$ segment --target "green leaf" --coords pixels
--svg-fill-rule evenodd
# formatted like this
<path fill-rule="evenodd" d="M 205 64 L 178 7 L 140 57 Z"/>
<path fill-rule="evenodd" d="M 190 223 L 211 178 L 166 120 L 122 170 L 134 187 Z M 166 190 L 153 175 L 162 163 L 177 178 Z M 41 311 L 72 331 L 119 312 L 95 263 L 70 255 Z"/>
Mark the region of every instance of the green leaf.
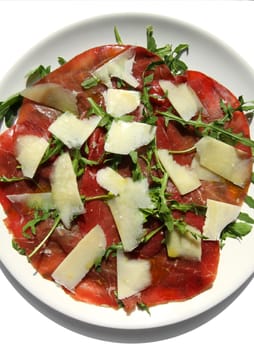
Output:
<path fill-rule="evenodd" d="M 185 53 L 189 54 L 188 53 L 189 46 L 186 44 L 180 44 L 170 53 L 164 56 L 164 60 L 173 74 L 176 75 L 183 74 L 187 69 L 188 68 L 186 64 L 181 60 L 180 59 L 183 54 Z"/>
<path fill-rule="evenodd" d="M 153 106 L 152 105 L 150 101 L 149 87 L 145 86 L 143 89 L 141 97 L 141 101 L 144 107 L 142 112 L 144 117 L 142 121 L 145 123 L 152 125 L 155 125 L 157 121 L 157 117 L 154 114 Z"/>
<path fill-rule="evenodd" d="M 26 255 L 26 253 L 25 249 L 21 248 L 19 244 L 14 240 L 12 240 L 12 247 L 21 255 Z"/>
<path fill-rule="evenodd" d="M 58 58 L 58 62 L 61 67 L 63 65 L 67 62 L 66 61 L 63 57 L 59 56 Z"/>
<path fill-rule="evenodd" d="M 90 202 L 88 201 L 98 200 L 107 201 L 114 198 L 116 196 L 113 193 L 109 192 L 108 193 L 99 195 L 84 197 L 86 196 L 81 196 L 84 198 L 82 198 L 84 202 Z"/>
<path fill-rule="evenodd" d="M 10 96 L 7 100 L 0 102 L 0 120 L 4 120 L 7 127 L 11 127 L 13 124 L 16 118 L 18 110 L 22 104 L 23 98 L 18 92 L 17 94 Z"/>
<path fill-rule="evenodd" d="M 52 213 L 49 211 L 45 211 L 37 209 L 34 212 L 34 218 L 30 220 L 23 226 L 22 230 L 22 234 L 25 234 L 26 236 L 29 235 L 29 231 L 31 231 L 33 235 L 36 235 L 36 227 L 39 223 L 44 221 L 51 217 Z"/>
<path fill-rule="evenodd" d="M 83 156 L 82 153 L 81 149 L 73 149 L 70 154 L 71 156 L 73 168 L 75 173 L 77 177 L 79 177 L 84 173 L 86 166 L 90 166 L 97 165 L 100 163 L 97 161 L 90 160 Z"/>
<path fill-rule="evenodd" d="M 174 224 L 174 220 L 172 214 L 171 209 L 167 204 L 167 197 L 166 199 L 167 194 L 166 190 L 168 181 L 168 176 L 166 172 L 165 172 L 162 178 L 158 178 L 158 186 L 152 188 L 149 193 L 152 201 L 154 204 L 155 209 L 150 212 L 151 215 L 158 218 L 166 227 L 169 232 L 173 231 Z"/>
<path fill-rule="evenodd" d="M 193 126 L 196 130 L 196 132 L 202 135 L 208 135 L 217 139 L 223 139 L 225 142 L 225 139 L 230 140 L 234 143 L 238 142 L 242 144 L 254 148 L 254 141 L 250 139 L 239 134 L 233 133 L 231 129 L 226 129 L 223 122 L 218 120 L 208 123 L 203 122 L 200 118 L 194 120 L 192 119 L 187 121 L 178 116 L 174 114 L 169 110 L 166 112 L 160 112 L 168 120 L 175 121 L 184 126 Z"/>
<path fill-rule="evenodd" d="M 20 181 L 26 180 L 29 178 L 21 177 L 13 177 L 9 178 L 5 176 L 1 176 L 0 178 L 0 182 L 3 182 L 8 183 Z"/>
<path fill-rule="evenodd" d="M 155 39 L 153 35 L 153 28 L 152 26 L 148 26 L 146 30 L 147 47 L 148 50 L 152 52 L 155 52 L 157 48 L 157 45 Z"/>
<path fill-rule="evenodd" d="M 107 248 L 103 256 L 96 261 L 95 266 L 95 267 L 97 270 L 100 269 L 102 262 L 105 258 L 106 261 L 109 257 L 109 256 L 113 254 L 115 257 L 118 249 L 122 250 L 123 248 L 122 242 L 118 242 L 120 243 L 113 244 L 108 247 Z"/>
<path fill-rule="evenodd" d="M 85 79 L 81 84 L 81 86 L 85 89 L 89 89 L 93 87 L 97 86 L 100 81 L 97 77 L 93 76 L 90 77 Z"/>
<path fill-rule="evenodd" d="M 191 211 L 199 215 L 200 215 L 204 216 L 206 212 L 206 207 L 204 206 L 198 205 L 191 203 L 180 203 L 175 200 L 169 200 L 168 203 L 170 206 L 172 210 L 177 210 L 185 213 L 189 211 Z"/>
<path fill-rule="evenodd" d="M 88 97 L 87 99 L 91 106 L 89 113 L 90 114 L 94 114 L 98 116 L 105 117 L 106 115 L 106 113 L 104 109 L 95 102 L 92 98 Z"/>
<path fill-rule="evenodd" d="M 244 201 L 250 208 L 254 209 L 254 200 L 251 196 L 247 195 L 246 196 Z"/>
<path fill-rule="evenodd" d="M 64 148 L 64 143 L 54 136 L 50 139 L 49 144 L 49 145 L 40 163 L 40 165 L 45 163 L 52 157 L 61 154 Z"/>
<path fill-rule="evenodd" d="M 251 217 L 250 217 L 248 213 L 241 212 L 238 217 L 238 219 L 245 222 L 250 224 L 254 224 L 254 219 Z"/>
<path fill-rule="evenodd" d="M 40 250 L 50 237 L 52 235 L 56 228 L 59 224 L 61 220 L 59 215 L 55 212 L 54 218 L 54 222 L 51 228 L 47 234 L 44 238 L 33 250 L 28 256 L 29 260 L 32 257 Z"/>
<path fill-rule="evenodd" d="M 221 235 L 221 239 L 223 242 L 226 238 L 241 239 L 245 236 L 250 233 L 252 229 L 252 225 L 249 224 L 244 222 L 235 222 L 231 224 L 230 224 L 222 231 Z"/>
<path fill-rule="evenodd" d="M 126 87 L 127 85 L 125 81 L 119 78 L 116 78 L 116 87 L 119 89 Z"/>
<path fill-rule="evenodd" d="M 155 229 L 149 232 L 142 238 L 141 243 L 146 243 L 154 236 L 163 229 L 164 225 L 165 224 L 161 225 Z M 143 209 L 140 210 L 143 212 Z"/>
<path fill-rule="evenodd" d="M 112 123 L 113 119 L 113 117 L 107 113 L 106 112 L 102 107 L 98 104 L 90 97 L 87 98 L 87 99 L 90 104 L 91 108 L 90 106 L 89 115 L 90 115 L 94 114 L 98 116 L 101 116 L 102 118 L 98 126 L 100 127 L 104 127 L 107 129 L 109 129 Z"/>
<path fill-rule="evenodd" d="M 186 64 L 180 59 L 183 54 L 188 52 L 189 47 L 188 44 L 182 44 L 178 45 L 174 50 L 172 47 L 172 45 L 168 44 L 162 47 L 158 48 L 156 42 L 156 41 L 153 35 L 153 28 L 152 26 L 148 26 L 146 31 L 147 43 L 147 49 L 154 53 L 158 55 L 162 60 L 161 63 L 159 60 L 158 64 L 160 64 L 165 63 L 169 68 L 172 73 L 172 74 L 176 75 L 183 74 L 186 69 L 188 68 Z"/>
<path fill-rule="evenodd" d="M 42 65 L 39 65 L 38 67 L 31 71 L 26 75 L 27 80 L 26 81 L 26 86 L 28 87 L 35 84 L 37 82 L 44 77 L 49 74 L 51 70 L 51 66 L 48 66 L 46 67 Z"/>
<path fill-rule="evenodd" d="M 103 161 L 103 163 L 110 167 L 114 170 L 117 171 L 119 166 L 121 165 L 124 157 L 125 156 L 117 154 L 109 153 L 108 153 Z"/>
<path fill-rule="evenodd" d="M 133 122 L 135 118 L 135 116 L 131 115 L 124 115 L 118 118 L 115 117 L 114 119 L 117 120 L 119 120 L 127 122 Z"/>
<path fill-rule="evenodd" d="M 131 151 L 129 154 L 129 155 L 131 159 L 133 164 L 132 177 L 134 181 L 137 181 L 143 178 L 144 177 L 140 166 L 138 160 L 138 152 L 136 151 Z"/>
<path fill-rule="evenodd" d="M 154 78 L 154 73 L 152 73 L 150 74 L 145 76 L 143 80 L 145 86 L 146 85 L 147 85 L 153 82 Z"/>
<path fill-rule="evenodd" d="M 137 308 L 141 311 L 146 311 L 151 317 L 151 313 L 148 306 L 144 303 L 142 302 L 138 302 L 137 304 Z"/>
<path fill-rule="evenodd" d="M 123 45 L 123 42 L 121 38 L 118 30 L 116 26 L 114 26 L 114 31 L 115 39 L 117 43 L 117 44 L 122 45 Z"/>

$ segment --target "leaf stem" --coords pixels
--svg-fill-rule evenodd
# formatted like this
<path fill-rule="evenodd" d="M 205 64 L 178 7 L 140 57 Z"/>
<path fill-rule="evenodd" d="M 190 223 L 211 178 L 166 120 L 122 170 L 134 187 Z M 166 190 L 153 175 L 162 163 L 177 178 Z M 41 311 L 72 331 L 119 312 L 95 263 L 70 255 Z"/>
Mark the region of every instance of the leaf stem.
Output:
<path fill-rule="evenodd" d="M 28 259 L 31 259 L 39 250 L 46 242 L 52 234 L 60 222 L 61 220 L 59 214 L 55 219 L 54 223 L 47 235 L 44 238 L 34 249 L 28 256 Z"/>
<path fill-rule="evenodd" d="M 187 121 L 176 115 L 168 111 L 169 112 L 161 112 L 162 116 L 163 115 L 169 120 L 175 121 L 179 123 L 184 126 L 192 126 L 200 129 L 201 134 L 206 135 L 208 134 L 213 137 L 212 132 L 215 132 L 215 135 L 219 136 L 221 134 L 225 135 L 223 136 L 228 136 L 232 141 L 241 143 L 241 144 L 254 148 L 254 141 L 248 138 L 243 136 L 240 134 L 233 133 L 230 129 L 224 129 L 224 128 L 217 125 L 216 126 L 216 122 L 206 123 L 199 119 L 195 120 L 189 120 Z M 204 128 L 203 132 L 202 128 Z"/>

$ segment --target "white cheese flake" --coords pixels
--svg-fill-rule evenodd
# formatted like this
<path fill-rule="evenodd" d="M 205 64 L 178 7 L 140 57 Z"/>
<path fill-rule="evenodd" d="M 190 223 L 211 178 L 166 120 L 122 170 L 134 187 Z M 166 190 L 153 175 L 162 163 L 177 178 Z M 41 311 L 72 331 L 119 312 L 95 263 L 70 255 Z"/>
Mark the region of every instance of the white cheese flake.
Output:
<path fill-rule="evenodd" d="M 106 238 L 103 230 L 100 225 L 97 225 L 87 233 L 79 242 L 60 264 L 52 274 L 53 279 L 59 284 L 72 291 L 77 285 L 86 275 L 98 259 L 104 255 L 106 248 Z"/>
<path fill-rule="evenodd" d="M 112 88 L 105 90 L 104 97 L 106 108 L 106 112 L 114 117 L 120 117 L 124 115 L 128 114 L 132 112 L 139 106 L 140 102 L 140 92 L 132 90 L 116 89 L 110 89 Z"/>
<path fill-rule="evenodd" d="M 239 150 L 232 146 L 214 138 L 207 136 L 205 136 L 196 143 L 197 154 L 198 153 L 201 165 L 206 168 L 218 175 L 238 186 L 243 187 L 248 180 L 251 172 L 252 163 L 252 159 L 248 156 L 246 152 Z"/>
<path fill-rule="evenodd" d="M 84 213 L 84 206 L 80 197 L 76 176 L 74 171 L 69 153 L 66 152 L 59 156 L 54 163 L 50 179 L 52 192 L 52 197 L 56 208 L 59 212 L 62 221 L 64 225 L 68 228 L 70 228 L 71 222 L 74 216 Z"/>
<path fill-rule="evenodd" d="M 222 202 L 210 199 L 207 199 L 207 206 L 206 217 L 203 229 L 203 234 L 210 240 L 219 240 L 221 232 L 227 225 L 236 220 L 241 210 L 241 207 L 233 204 Z"/>
<path fill-rule="evenodd" d="M 161 162 L 166 171 L 182 196 L 196 189 L 202 185 L 196 173 L 189 167 L 180 165 L 174 160 L 172 155 L 165 149 L 158 149 L 158 155 Z"/>
<path fill-rule="evenodd" d="M 21 91 L 21 95 L 31 100 L 42 104 L 59 110 L 63 112 L 69 111 L 75 114 L 78 114 L 77 102 L 76 97 L 76 93 L 58 84 L 52 83 L 44 83 L 42 84 L 36 84 L 32 86 L 26 88 L 25 90 Z"/>
<path fill-rule="evenodd" d="M 65 144 L 69 148 L 80 148 L 92 133 L 100 122 L 101 118 L 100 116 L 91 116 L 90 118 L 80 119 L 75 115 L 69 112 L 65 112 L 56 119 L 50 126 L 48 130 Z"/>
<path fill-rule="evenodd" d="M 200 164 L 200 160 L 198 154 L 196 154 L 193 158 L 191 165 L 191 169 L 195 172 L 200 180 L 219 182 L 225 181 L 223 179 L 223 178 L 217 175 L 213 172 L 204 167 Z"/>
<path fill-rule="evenodd" d="M 140 259 L 129 259 L 125 256 L 123 252 L 118 250 L 117 255 L 117 295 L 119 299 L 123 299 L 131 296 L 143 290 L 149 286 L 152 282 L 152 278 L 150 268 L 150 263 L 148 260 Z"/>
<path fill-rule="evenodd" d="M 168 80 L 160 80 L 159 84 L 165 93 L 167 94 L 170 101 L 175 109 L 184 120 L 188 121 L 200 111 L 202 107 L 202 105 L 198 97 L 191 87 L 187 83 L 183 83 L 175 85 Z"/>
<path fill-rule="evenodd" d="M 125 178 L 124 178 L 110 167 L 109 167 L 98 170 L 97 175 L 96 174 L 97 181 L 101 187 L 102 187 L 115 195 L 116 195 L 125 190 L 126 182 Z"/>
<path fill-rule="evenodd" d="M 116 154 L 126 155 L 142 146 L 149 144 L 155 137 L 156 127 L 148 124 L 137 122 L 127 122 L 119 120 L 114 120 L 109 130 L 105 144 L 105 151 Z"/>
<path fill-rule="evenodd" d="M 18 161 L 20 163 L 23 175 L 32 179 L 38 167 L 43 157 L 43 156 L 49 145 L 49 143 L 42 137 L 34 135 L 22 135 L 17 138 L 16 145 L 16 158 Z"/>
<path fill-rule="evenodd" d="M 186 230 L 184 233 L 174 230 L 168 233 L 166 241 L 167 251 L 169 257 L 174 258 L 179 257 L 196 260 L 200 261 L 202 253 L 201 240 L 201 232 L 193 226 L 186 225 Z"/>
<path fill-rule="evenodd" d="M 117 196 L 107 201 L 114 219 L 125 251 L 131 251 L 137 247 L 144 234 L 143 226 L 144 218 L 140 208 L 154 208 L 150 198 L 147 179 L 144 179 L 134 182 L 130 177 L 124 178 L 112 169 L 106 168 L 99 171 L 97 175 L 97 182 L 104 188 L 105 188 L 111 192 L 117 194 Z M 112 181 L 109 179 L 112 175 Z M 113 181 L 116 179 L 116 183 Z"/>
<path fill-rule="evenodd" d="M 135 58 L 134 54 L 132 50 L 127 50 L 115 57 L 94 71 L 93 75 L 107 86 L 112 88 L 111 77 L 115 77 L 121 79 L 134 88 L 138 86 L 139 83 L 132 73 L 133 65 Z"/>

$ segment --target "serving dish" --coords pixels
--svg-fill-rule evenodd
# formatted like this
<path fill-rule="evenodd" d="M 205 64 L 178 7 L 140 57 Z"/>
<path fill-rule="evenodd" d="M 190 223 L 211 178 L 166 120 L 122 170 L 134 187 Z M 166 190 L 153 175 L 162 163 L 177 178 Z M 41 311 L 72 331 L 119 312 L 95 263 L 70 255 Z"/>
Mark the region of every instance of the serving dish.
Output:
<path fill-rule="evenodd" d="M 113 26 L 116 25 L 124 42 L 139 45 L 145 45 L 145 28 L 149 25 L 153 26 L 158 45 L 162 45 L 169 42 L 175 45 L 179 43 L 189 43 L 190 53 L 186 60 L 190 68 L 202 71 L 220 81 L 237 95 L 243 95 L 246 100 L 253 99 L 251 95 L 254 78 L 252 71 L 233 51 L 218 40 L 199 29 L 186 24 L 169 18 L 144 15 L 127 14 L 93 18 L 88 21 L 82 22 L 58 32 L 36 46 L 21 59 L 6 76 L 2 81 L 0 87 L 0 96 L 4 98 L 23 88 L 24 84 L 24 76 L 33 68 L 41 64 L 45 65 L 57 66 L 57 57 L 61 56 L 68 59 L 89 48 L 96 46 L 114 42 Z M 41 278 L 27 262 L 23 257 L 18 255 L 11 247 L 11 238 L 1 223 L 1 234 L 0 257 L 3 263 L 10 272 L 30 293 L 52 308 L 78 320 L 105 327 L 130 329 L 149 328 L 172 324 L 193 317 L 210 308 L 226 298 L 244 283 L 253 272 L 254 268 L 254 263 L 251 255 L 254 247 L 254 238 L 252 233 L 240 241 L 229 240 L 223 249 L 217 278 L 212 288 L 198 296 L 185 302 L 168 304 L 155 307 L 151 309 L 151 317 L 143 312 L 136 312 L 128 317 L 122 310 L 116 311 L 110 309 L 79 303 L 70 298 L 52 283 Z M 4 217 L 2 211 L 0 217 Z"/>

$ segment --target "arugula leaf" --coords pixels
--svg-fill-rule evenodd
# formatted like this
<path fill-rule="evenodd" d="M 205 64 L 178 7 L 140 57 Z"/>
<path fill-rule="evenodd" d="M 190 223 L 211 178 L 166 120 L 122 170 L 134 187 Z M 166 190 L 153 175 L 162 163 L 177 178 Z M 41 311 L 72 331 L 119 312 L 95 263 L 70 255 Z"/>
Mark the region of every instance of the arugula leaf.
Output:
<path fill-rule="evenodd" d="M 143 178 L 144 176 L 142 172 L 141 168 L 138 161 L 138 152 L 136 151 L 131 151 L 129 154 L 129 155 L 131 159 L 133 164 L 132 177 L 134 181 L 137 181 Z"/>
<path fill-rule="evenodd" d="M 172 210 L 177 210 L 185 213 L 189 211 L 191 211 L 199 215 L 200 215 L 204 216 L 206 212 L 206 207 L 204 206 L 198 205 L 191 203 L 180 203 L 175 200 L 169 200 L 168 203 L 170 206 Z"/>
<path fill-rule="evenodd" d="M 247 213 L 243 212 L 241 212 L 238 217 L 236 221 L 231 223 L 222 231 L 220 239 L 221 241 L 221 245 L 223 246 L 226 239 L 226 238 L 241 239 L 245 236 L 251 232 L 254 223 L 254 219 Z M 251 199 L 251 206 L 254 202 L 254 201 L 251 197 L 247 196 Z"/>
<path fill-rule="evenodd" d="M 247 195 L 246 195 L 244 200 L 247 205 L 251 208 L 254 209 L 254 200 L 251 196 Z"/>
<path fill-rule="evenodd" d="M 11 127 L 13 124 L 16 118 L 18 110 L 22 104 L 23 98 L 19 93 L 16 94 L 11 96 L 5 101 L 0 102 L 0 119 L 1 121 L 4 120 L 7 127 Z"/>
<path fill-rule="evenodd" d="M 117 43 L 117 44 L 122 45 L 123 45 L 123 42 L 121 38 L 118 30 L 116 26 L 114 26 L 114 31 L 115 39 Z"/>
<path fill-rule="evenodd" d="M 29 238 L 29 233 L 27 232 L 31 231 L 33 235 L 36 235 L 36 227 L 39 223 L 44 221 L 51 217 L 52 213 L 49 211 L 44 211 L 40 209 L 35 209 L 34 212 L 34 217 L 25 224 L 22 229 L 22 234 L 27 238 Z"/>
<path fill-rule="evenodd" d="M 71 156 L 72 160 L 72 164 L 74 169 L 74 171 L 77 177 L 80 177 L 84 172 L 87 165 L 91 166 L 94 165 L 98 165 L 99 162 L 97 161 L 90 160 L 82 155 L 81 150 L 79 149 L 73 149 L 72 152 Z"/>
<path fill-rule="evenodd" d="M 227 114 L 230 118 L 232 117 L 234 112 L 236 111 L 249 112 L 254 112 L 254 101 L 245 101 L 242 95 L 238 97 L 239 105 L 239 106 L 235 108 L 230 105 L 231 104 L 227 104 L 222 100 L 221 99 L 220 106 L 221 108 L 225 114 L 226 116 Z"/>
<path fill-rule="evenodd" d="M 102 118 L 98 126 L 100 127 L 104 127 L 107 129 L 109 129 L 113 120 L 113 117 L 107 113 L 106 112 L 104 109 L 91 98 L 87 98 L 87 99 L 91 106 L 90 110 L 89 111 L 89 115 L 94 114 L 98 116 L 101 116 Z"/>
<path fill-rule="evenodd" d="M 149 91 L 150 87 L 146 86 L 144 86 L 141 97 L 141 101 L 144 107 L 142 112 L 144 117 L 143 120 L 144 123 L 152 125 L 156 125 L 157 119 L 157 118 L 154 114 L 153 107 L 150 101 L 150 96 Z"/>
<path fill-rule="evenodd" d="M 153 35 L 153 28 L 151 25 L 147 27 L 146 31 L 147 45 L 147 49 L 152 52 L 155 52 L 157 49 L 157 45 L 155 39 Z"/>
<path fill-rule="evenodd" d="M 124 157 L 123 155 L 115 154 L 113 154 L 109 153 L 108 155 L 107 153 L 105 160 L 104 158 L 103 163 L 110 167 L 114 170 L 117 171 L 119 166 L 122 164 L 122 161 Z"/>
<path fill-rule="evenodd" d="M 54 136 L 50 139 L 49 144 L 49 145 L 40 163 L 40 165 L 45 163 L 52 157 L 61 154 L 64 148 L 64 146 L 63 142 L 59 140 L 59 139 Z"/>
<path fill-rule="evenodd" d="M 230 224 L 222 231 L 221 236 L 222 237 L 220 237 L 222 245 L 226 238 L 241 239 L 245 236 L 250 233 L 252 229 L 252 225 L 249 224 L 244 222 L 234 222 Z"/>
<path fill-rule="evenodd" d="M 167 204 L 167 200 L 166 198 L 167 194 L 166 189 L 168 181 L 168 176 L 166 172 L 164 172 L 163 177 L 157 179 L 159 185 L 150 189 L 150 195 L 151 199 L 154 204 L 154 209 L 142 211 L 145 213 L 153 216 L 159 219 L 166 227 L 169 232 L 173 231 L 174 224 L 174 220 L 172 214 L 171 209 Z"/>
<path fill-rule="evenodd" d="M 27 80 L 26 81 L 26 87 L 28 87 L 35 84 L 38 81 L 50 73 L 51 69 L 51 66 L 48 66 L 46 67 L 42 65 L 39 65 L 38 67 L 31 71 L 26 75 Z"/>
<path fill-rule="evenodd" d="M 198 132 L 202 135 L 208 135 L 215 138 L 219 139 L 223 139 L 226 137 L 235 143 L 238 142 L 244 145 L 254 148 L 254 141 L 250 139 L 239 134 L 233 133 L 231 129 L 225 129 L 224 123 L 222 121 L 216 120 L 210 123 L 206 123 L 202 121 L 200 116 L 195 120 L 192 119 L 187 121 L 169 111 L 159 113 L 164 116 L 167 120 L 175 121 L 184 126 L 193 126 L 196 130 Z"/>
<path fill-rule="evenodd" d="M 112 253 L 116 254 L 117 250 L 122 249 L 123 249 L 123 247 L 122 242 L 117 242 L 119 243 L 113 244 L 107 248 L 105 253 L 104 256 L 107 259 Z"/>
<path fill-rule="evenodd" d="M 250 217 L 248 213 L 241 212 L 238 217 L 238 219 L 247 223 L 254 224 L 254 219 L 251 217 Z"/>
<path fill-rule="evenodd" d="M 52 235 L 56 228 L 59 224 L 61 220 L 60 216 L 59 215 L 55 210 L 53 213 L 54 222 L 51 228 L 47 234 L 44 238 L 33 250 L 28 256 L 28 259 L 32 258 L 43 246 L 47 241 L 51 235 Z"/>
<path fill-rule="evenodd" d="M 124 302 L 122 301 L 124 300 L 119 299 L 118 296 L 117 290 L 114 290 L 114 295 L 119 308 L 124 308 L 125 306 Z"/>
<path fill-rule="evenodd" d="M 188 45 L 186 44 L 180 44 L 172 51 L 168 54 L 164 56 L 164 60 L 167 65 L 172 73 L 175 75 L 179 75 L 184 73 L 187 70 L 188 66 L 179 58 L 181 57 L 183 53 L 187 52 L 188 54 Z"/>
<path fill-rule="evenodd" d="M 9 178 L 5 176 L 1 176 L 0 178 L 0 182 L 10 183 L 11 182 L 15 182 L 19 181 L 28 180 L 28 178 L 24 177 L 13 177 Z"/>
<path fill-rule="evenodd" d="M 146 243 L 154 236 L 163 229 L 164 225 L 163 223 L 162 225 L 161 225 L 153 230 L 144 235 L 143 238 L 142 238 L 140 243 Z M 143 211 L 143 209 L 141 209 L 142 212 L 145 212 L 145 210 Z"/>
<path fill-rule="evenodd" d="M 61 67 L 63 65 L 67 62 L 66 61 L 63 57 L 59 56 L 58 58 L 58 62 Z"/>
<path fill-rule="evenodd" d="M 123 88 L 127 86 L 127 83 L 123 80 L 117 77 L 117 79 L 115 76 L 116 80 L 116 87 L 119 89 Z"/>
<path fill-rule="evenodd" d="M 154 73 L 151 73 L 151 74 L 144 76 L 143 80 L 144 86 L 145 86 L 153 82 L 154 78 Z M 150 68 L 147 68 L 148 71 Z"/>
<path fill-rule="evenodd" d="M 97 86 L 100 81 L 97 77 L 93 76 L 90 77 L 85 79 L 81 84 L 81 86 L 85 89 L 89 89 L 93 87 Z"/>
<path fill-rule="evenodd" d="M 86 202 L 87 202 L 95 200 L 100 200 L 107 201 L 115 197 L 115 195 L 113 193 L 109 192 L 108 193 L 99 195 L 86 197 L 87 196 L 81 196 L 81 199 Z"/>
<path fill-rule="evenodd" d="M 176 75 L 183 74 L 187 69 L 188 68 L 186 64 L 181 60 L 180 59 L 183 54 L 184 53 L 188 53 L 189 48 L 188 44 L 182 44 L 178 45 L 174 50 L 172 47 L 172 45 L 168 44 L 162 47 L 158 48 L 156 42 L 156 41 L 153 35 L 153 28 L 152 26 L 148 26 L 146 31 L 147 43 L 147 49 L 156 54 L 162 59 L 162 62 L 157 62 L 160 64 L 165 63 L 169 68 L 172 73 L 172 74 Z"/>
<path fill-rule="evenodd" d="M 137 304 L 137 308 L 142 311 L 146 311 L 151 317 L 151 313 L 149 307 L 147 306 L 148 305 L 142 302 L 138 302 Z"/>
<path fill-rule="evenodd" d="M 115 257 L 116 256 L 117 250 L 121 249 L 122 251 L 123 247 L 122 242 L 118 242 L 118 243 L 113 244 L 108 247 L 107 248 L 103 256 L 98 259 L 95 264 L 95 268 L 96 270 L 100 269 L 102 262 L 105 258 L 106 261 L 112 253 Z"/>
<path fill-rule="evenodd" d="M 25 249 L 21 248 L 19 244 L 13 239 L 12 242 L 12 247 L 21 255 L 26 255 L 26 253 Z"/>
<path fill-rule="evenodd" d="M 87 99 L 90 104 L 91 107 L 89 112 L 90 116 L 92 114 L 94 114 L 98 116 L 105 117 L 106 115 L 106 113 L 103 108 L 96 103 L 92 98 L 88 97 Z"/>

